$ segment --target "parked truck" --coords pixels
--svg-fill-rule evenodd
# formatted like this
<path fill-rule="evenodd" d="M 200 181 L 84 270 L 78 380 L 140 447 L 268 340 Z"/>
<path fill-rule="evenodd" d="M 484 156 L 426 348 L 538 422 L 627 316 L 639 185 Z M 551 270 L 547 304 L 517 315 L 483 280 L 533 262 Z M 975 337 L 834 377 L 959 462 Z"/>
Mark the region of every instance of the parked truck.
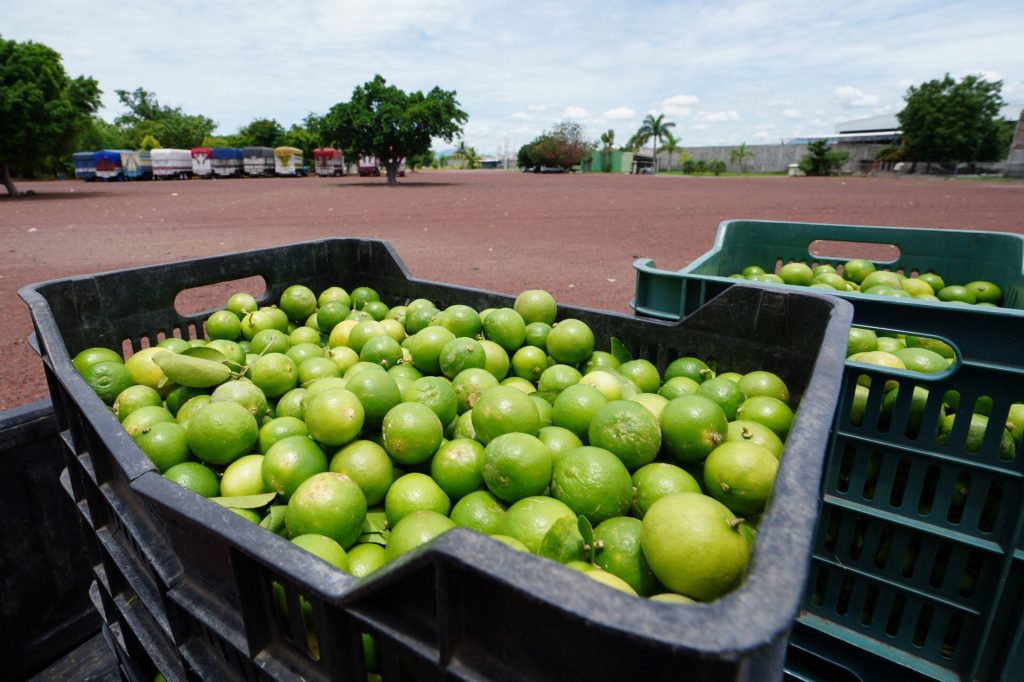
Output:
<path fill-rule="evenodd" d="M 302 150 L 298 148 L 289 146 L 282 146 L 274 149 L 274 171 L 277 176 L 305 176 L 304 157 Z"/>
<path fill-rule="evenodd" d="M 91 181 L 96 179 L 96 171 L 95 152 L 78 152 L 73 154 L 73 163 L 75 170 L 75 177 L 87 181 Z"/>
<path fill-rule="evenodd" d="M 243 147 L 244 163 L 244 175 L 254 177 L 273 176 L 275 173 L 275 157 L 273 148 L 256 146 Z"/>
<path fill-rule="evenodd" d="M 347 174 L 344 156 L 342 150 L 330 148 L 316 148 L 314 152 L 315 171 L 318 176 L 342 176 Z"/>
<path fill-rule="evenodd" d="M 190 150 L 192 172 L 195 177 L 206 178 L 212 177 L 213 172 L 212 157 L 212 150 L 207 147 L 195 147 Z"/>
<path fill-rule="evenodd" d="M 212 166 L 213 172 L 216 177 L 242 177 L 243 173 L 243 163 L 244 157 L 243 150 L 239 148 L 212 148 Z"/>
<path fill-rule="evenodd" d="M 154 179 L 189 179 L 192 175 L 192 155 L 190 150 L 184 149 L 162 148 L 151 150 L 151 155 L 153 170 Z"/>

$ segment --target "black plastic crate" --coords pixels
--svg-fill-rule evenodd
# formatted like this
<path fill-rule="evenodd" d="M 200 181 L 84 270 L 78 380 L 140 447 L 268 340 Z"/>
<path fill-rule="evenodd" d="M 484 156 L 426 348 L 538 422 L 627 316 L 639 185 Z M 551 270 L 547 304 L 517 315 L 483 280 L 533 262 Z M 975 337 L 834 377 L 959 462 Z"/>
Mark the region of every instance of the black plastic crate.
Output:
<path fill-rule="evenodd" d="M 683 669 L 695 679 L 777 679 L 807 571 L 823 455 L 842 366 L 850 315 L 849 304 L 827 296 L 740 285 L 682 322 L 673 324 L 561 305 L 559 317 L 575 317 L 591 325 L 599 348 L 608 348 L 612 337 L 620 338 L 634 356 L 649 359 L 662 369 L 674 358 L 692 353 L 739 372 L 765 368 L 782 376 L 800 404 L 778 475 L 775 498 L 762 522 L 748 578 L 740 588 L 715 603 L 684 608 L 629 598 L 537 557 L 520 554 L 479 535 L 457 529 L 366 580 L 358 581 L 329 567 L 307 553 L 161 477 L 74 370 L 69 359 L 92 344 L 139 349 L 169 335 L 196 337 L 208 312 L 186 317 L 175 310 L 174 297 L 185 289 L 259 275 L 268 283 L 263 301 L 275 300 L 292 283 L 312 288 L 372 286 L 392 305 L 422 296 L 443 307 L 457 302 L 481 308 L 512 305 L 512 296 L 413 279 L 388 243 L 366 240 L 335 239 L 44 283 L 20 291 L 30 306 L 59 420 L 66 425 L 78 455 L 91 461 L 98 481 L 127 494 L 115 514 L 127 529 L 134 523 L 160 531 L 149 539 L 132 534 L 145 561 L 170 560 L 152 570 L 168 578 L 164 595 L 177 650 L 191 661 L 211 661 L 243 677 L 328 679 L 363 675 L 362 632 L 375 636 L 384 677 L 573 679 L 676 678 Z M 319 657 L 310 653 L 299 597 L 310 602 Z M 289 606 L 287 618 L 277 613 L 272 583 L 283 585 Z M 153 303 L 150 310 L 137 310 L 140 294 Z"/>
<path fill-rule="evenodd" d="M 0 412 L 0 476 L 4 482 L 2 502 L 4 520 L 0 527 L 0 573 L 3 577 L 3 598 L 0 604 L 0 630 L 5 634 L 0 643 L 0 655 L 6 661 L 4 673 L 13 680 L 28 677 L 97 633 L 100 623 L 89 601 L 87 591 L 92 578 L 74 506 L 61 492 L 59 477 L 64 466 L 63 447 L 50 402 L 45 400 Z"/>

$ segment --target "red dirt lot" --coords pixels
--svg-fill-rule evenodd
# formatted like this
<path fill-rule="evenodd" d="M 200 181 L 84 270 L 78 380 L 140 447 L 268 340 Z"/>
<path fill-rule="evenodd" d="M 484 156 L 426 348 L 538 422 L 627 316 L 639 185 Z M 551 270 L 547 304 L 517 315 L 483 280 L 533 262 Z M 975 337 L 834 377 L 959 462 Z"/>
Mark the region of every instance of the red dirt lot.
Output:
<path fill-rule="evenodd" d="M 49 279 L 334 236 L 378 238 L 390 240 L 415 276 L 513 294 L 530 287 L 550 290 L 560 302 L 628 312 L 634 285 L 632 262 L 639 257 L 655 257 L 659 267 L 677 269 L 711 248 L 718 223 L 724 219 L 743 218 L 1024 232 L 1024 183 L 920 178 L 736 178 L 598 175 L 540 175 L 495 171 L 417 172 L 390 189 L 379 179 L 339 178 L 208 180 L 115 183 L 23 182 L 18 187 L 37 194 L 19 199 L 0 198 L 0 410 L 44 397 L 47 392 L 39 360 L 26 341 L 32 329 L 27 307 L 16 294 L 20 286 Z"/>

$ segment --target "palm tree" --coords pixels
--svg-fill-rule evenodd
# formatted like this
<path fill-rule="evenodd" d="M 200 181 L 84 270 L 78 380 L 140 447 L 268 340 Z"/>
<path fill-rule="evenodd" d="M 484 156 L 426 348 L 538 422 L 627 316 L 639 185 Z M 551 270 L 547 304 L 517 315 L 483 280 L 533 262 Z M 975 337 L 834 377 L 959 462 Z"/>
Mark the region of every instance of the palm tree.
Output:
<path fill-rule="evenodd" d="M 602 145 L 602 172 L 610 172 L 610 165 L 611 163 L 610 156 L 614 143 L 615 131 L 611 129 L 601 135 L 600 138 Z"/>
<path fill-rule="evenodd" d="M 730 161 L 734 163 L 738 162 L 740 166 L 740 172 L 743 172 L 744 160 L 750 158 L 754 158 L 755 153 L 747 149 L 745 142 L 730 151 Z"/>
<path fill-rule="evenodd" d="M 670 128 L 675 127 L 675 122 L 667 122 L 664 120 L 665 114 L 660 114 L 656 117 L 652 114 L 648 114 L 637 132 L 638 136 L 642 136 L 645 142 L 653 137 L 654 143 L 654 169 L 657 173 L 657 152 L 659 140 L 664 137 Z"/>
<path fill-rule="evenodd" d="M 664 142 L 658 151 L 666 152 L 668 157 L 668 170 L 671 171 L 672 167 L 672 155 L 681 149 L 679 144 L 680 140 L 675 137 L 670 131 L 666 131 L 664 135 Z"/>

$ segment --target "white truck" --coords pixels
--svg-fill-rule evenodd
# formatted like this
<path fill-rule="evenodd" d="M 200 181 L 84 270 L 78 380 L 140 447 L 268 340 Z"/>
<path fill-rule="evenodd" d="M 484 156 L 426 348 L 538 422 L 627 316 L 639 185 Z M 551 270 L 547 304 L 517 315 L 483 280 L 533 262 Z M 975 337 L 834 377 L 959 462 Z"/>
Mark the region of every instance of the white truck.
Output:
<path fill-rule="evenodd" d="M 150 152 L 152 163 L 154 179 L 191 179 L 193 172 L 191 149 L 167 149 L 154 149 Z"/>

